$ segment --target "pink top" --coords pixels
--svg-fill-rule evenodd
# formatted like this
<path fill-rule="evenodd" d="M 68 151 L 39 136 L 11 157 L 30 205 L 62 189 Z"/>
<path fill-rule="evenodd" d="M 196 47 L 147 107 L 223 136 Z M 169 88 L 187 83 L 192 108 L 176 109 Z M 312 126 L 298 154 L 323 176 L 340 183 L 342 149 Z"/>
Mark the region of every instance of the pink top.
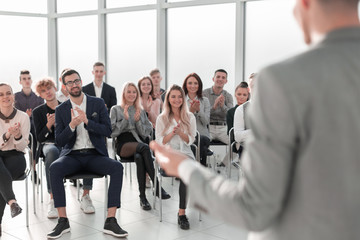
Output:
<path fill-rule="evenodd" d="M 3 151 L 15 150 L 25 152 L 25 148 L 27 147 L 28 143 L 30 128 L 30 121 L 29 116 L 24 112 L 19 110 L 18 109 L 14 118 L 10 119 L 8 123 L 4 120 L 0 118 L 0 150 Z M 10 136 L 9 140 L 5 142 L 3 138 L 3 134 L 6 133 L 9 127 L 14 125 L 16 123 L 20 123 L 22 136 L 19 140 L 14 140 L 14 136 Z"/>
<path fill-rule="evenodd" d="M 143 108 L 146 112 L 148 114 L 148 118 L 152 124 L 153 128 L 154 128 L 156 124 L 156 120 L 160 113 L 161 103 L 162 103 L 160 99 L 156 98 L 158 99 L 152 100 L 152 102 L 149 108 L 150 109 L 146 109 L 145 101 L 141 98 L 141 103 L 143 107 Z"/>

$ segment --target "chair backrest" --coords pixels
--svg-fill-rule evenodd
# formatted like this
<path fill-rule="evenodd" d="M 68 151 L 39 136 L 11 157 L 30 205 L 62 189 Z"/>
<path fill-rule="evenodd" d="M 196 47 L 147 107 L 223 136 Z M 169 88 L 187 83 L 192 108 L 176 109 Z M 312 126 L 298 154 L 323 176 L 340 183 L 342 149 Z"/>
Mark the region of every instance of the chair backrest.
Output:
<path fill-rule="evenodd" d="M 24 174 L 19 177 L 15 179 L 12 180 L 16 181 L 20 181 L 25 180 L 30 173 L 31 171 L 33 160 L 33 146 L 31 143 L 29 147 L 29 144 L 26 148 L 27 153 L 28 157 L 24 157 L 27 158 L 26 164 L 26 168 L 24 172 Z M 33 137 L 31 133 L 29 133 L 29 139 L 32 143 L 33 140 Z"/>
<path fill-rule="evenodd" d="M 236 148 L 236 143 L 234 133 L 234 127 L 232 127 L 229 132 L 229 139 L 230 147 L 230 151 L 237 152 L 238 150 Z"/>

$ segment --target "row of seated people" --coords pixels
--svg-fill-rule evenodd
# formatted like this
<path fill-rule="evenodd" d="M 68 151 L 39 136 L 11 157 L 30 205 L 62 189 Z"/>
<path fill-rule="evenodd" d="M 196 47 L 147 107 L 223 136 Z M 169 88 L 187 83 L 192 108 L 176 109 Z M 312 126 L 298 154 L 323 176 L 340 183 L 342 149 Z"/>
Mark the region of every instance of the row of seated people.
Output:
<path fill-rule="evenodd" d="M 183 86 L 187 96 L 190 111 L 195 114 L 190 114 L 186 105 L 182 108 L 183 101 L 186 97 L 184 92 L 179 86 L 174 86 L 175 89 L 170 89 L 165 101 L 164 110 L 159 119 L 163 119 L 165 123 L 160 120 L 155 121 L 156 129 L 162 129 L 157 131 L 156 138 L 161 139 L 161 143 L 170 145 L 183 151 L 188 151 L 189 156 L 194 157 L 189 146 L 195 138 L 196 127 L 193 126 L 199 125 L 196 121 L 203 123 L 207 121 L 205 107 L 202 111 L 201 100 L 206 101 L 206 97 L 202 98 L 198 94 L 202 88 L 201 79 L 195 74 L 190 74 L 185 80 Z M 57 159 L 60 153 L 60 148 L 54 144 L 55 140 L 54 132 L 55 118 L 55 108 L 59 103 L 55 97 L 55 85 L 48 80 L 43 80 L 38 83 L 37 89 L 40 96 L 47 100 L 47 103 L 35 109 L 33 114 L 39 140 L 44 143 L 42 151 L 45 156 L 46 168 L 47 168 L 48 190 L 51 195 L 50 173 L 49 169 L 52 162 Z M 146 124 L 140 124 L 141 128 L 146 131 L 141 132 L 139 137 L 133 128 L 136 124 L 132 125 L 126 134 L 131 134 L 132 138 L 126 138 L 127 142 L 119 142 L 116 150 L 120 156 L 132 155 L 135 152 L 139 152 L 144 156 L 141 163 L 137 162 L 138 168 L 138 175 L 140 195 L 140 202 L 144 209 L 149 209 L 150 205 L 145 196 L 144 175 L 146 171 L 154 182 L 154 173 L 151 155 L 148 147 L 140 138 L 148 134 L 143 135 L 144 132 L 151 130 L 154 125 L 154 119 L 148 125 L 146 130 Z M 119 106 L 114 107 L 114 110 L 122 107 L 123 119 L 129 120 L 129 116 L 130 110 L 128 113 L 129 106 L 134 104 L 131 99 L 139 99 L 145 95 L 153 90 L 151 87 L 149 92 L 142 85 L 152 85 L 150 78 L 144 78 L 139 83 L 139 88 L 143 90 L 139 93 L 135 85 L 125 86 L 123 94 L 123 104 Z M 186 191 L 184 183 L 180 183 L 180 187 L 179 191 L 180 195 L 179 224 L 184 229 L 188 229 L 189 225 L 185 215 L 186 201 Z M 148 112 L 154 112 L 149 109 L 157 104 L 152 104 L 151 98 L 148 98 L 147 105 L 142 98 L 143 105 L 145 109 L 141 115 L 138 107 L 132 112 L 134 114 L 130 119 L 138 120 L 143 119 L 147 120 L 147 116 L 151 119 L 155 118 Z M 81 79 L 79 77 L 69 84 L 64 79 L 67 75 L 62 76 L 63 82 L 70 94 L 74 88 L 79 93 L 79 88 L 81 91 Z M 71 120 L 78 119 L 75 122 L 79 123 L 81 110 L 77 109 L 71 113 Z M 112 123 L 113 136 L 116 136 L 116 120 L 113 124 L 113 117 L 111 117 Z M 125 96 L 129 91 L 129 87 L 133 89 L 127 100 Z M 164 190 L 163 197 L 168 198 L 170 197 Z M 83 184 L 91 188 L 91 179 L 89 179 L 89 184 Z M 66 214 L 60 214 L 59 224 L 62 219 L 61 215 L 66 216 Z M 85 189 L 85 197 L 90 189 Z M 70 75 L 75 75 L 79 76 L 75 71 Z M 185 144 L 179 144 L 179 142 L 184 141 Z M 181 109 L 187 109 L 184 111 L 177 111 Z M 59 195 L 64 195 L 60 190 Z M 182 113 L 178 116 L 174 113 Z M 201 125 L 197 129 L 201 131 Z M 140 101 L 136 101 L 138 106 Z M 86 213 L 86 208 L 82 207 Z M 129 108 L 135 109 L 134 106 Z M 166 134 L 163 136 L 158 134 Z M 86 147 L 88 143 L 84 143 Z M 171 119 L 175 121 L 169 121 Z"/>
<path fill-rule="evenodd" d="M 210 140 L 217 140 L 229 145 L 226 128 L 231 129 L 233 120 L 235 109 L 245 101 L 249 99 L 247 85 L 246 82 L 242 82 L 235 90 L 235 96 L 237 103 L 233 109 L 233 99 L 231 94 L 224 90 L 224 86 L 227 82 L 228 73 L 223 69 L 219 69 L 215 71 L 213 79 L 213 86 L 203 91 L 200 77 L 195 73 L 188 75 L 183 84 L 183 89 L 185 92 L 190 109 L 197 117 L 197 126 L 201 136 L 201 161 L 204 165 L 206 161 L 206 155 Z M 161 72 L 157 69 L 150 70 L 150 76 L 139 80 L 138 85 L 141 96 L 141 102 L 143 107 L 146 111 L 150 120 L 154 127 L 157 116 L 160 114 L 166 91 L 159 86 L 162 80 Z M 96 62 L 93 66 L 92 74 L 94 75 L 94 81 L 83 87 L 83 92 L 89 95 L 103 98 L 105 102 L 108 112 L 110 112 L 111 107 L 117 104 L 116 89 L 103 81 L 106 72 L 104 63 Z M 20 71 L 20 83 L 23 89 L 15 94 L 15 107 L 27 113 L 32 118 L 32 109 L 44 102 L 42 98 L 33 93 L 31 88 L 32 80 L 29 70 Z M 69 94 L 63 84 L 61 88 L 57 93 L 57 98 L 60 102 L 64 102 L 69 98 Z M 33 122 L 31 120 L 31 131 L 35 140 L 33 144 L 34 152 L 34 157 L 36 154 L 36 142 L 37 136 Z M 247 86 L 240 87 L 245 89 L 239 94 L 237 90 L 243 83 Z M 226 164 L 227 155 L 219 166 Z M 67 70 L 65 68 L 62 73 Z"/>

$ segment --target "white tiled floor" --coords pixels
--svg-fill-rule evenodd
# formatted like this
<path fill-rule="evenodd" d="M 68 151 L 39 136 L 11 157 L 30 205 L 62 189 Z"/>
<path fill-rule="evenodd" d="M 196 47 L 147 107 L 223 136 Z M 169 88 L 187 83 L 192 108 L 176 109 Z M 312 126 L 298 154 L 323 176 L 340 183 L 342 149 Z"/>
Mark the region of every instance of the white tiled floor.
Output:
<path fill-rule="evenodd" d="M 178 181 L 174 181 L 174 185 L 171 185 L 171 178 L 163 178 L 164 189 L 172 196 L 171 199 L 163 201 L 163 222 L 159 221 L 158 201 L 156 204 L 157 209 L 149 211 L 143 211 L 139 205 L 138 189 L 134 164 L 132 170 L 132 183 L 130 183 L 130 174 L 124 175 L 122 192 L 121 196 L 122 206 L 117 213 L 117 218 L 121 227 L 129 233 L 128 239 L 151 240 L 161 239 L 167 240 L 176 239 L 199 240 L 203 239 L 209 240 L 224 239 L 245 240 L 248 233 L 244 230 L 238 229 L 223 222 L 202 214 L 202 221 L 199 221 L 199 212 L 194 209 L 187 209 L 187 213 L 190 223 L 190 230 L 182 230 L 177 226 L 178 194 Z M 69 183 L 65 186 L 67 198 L 67 211 L 70 222 L 71 232 L 63 235 L 61 239 L 95 240 L 108 239 L 116 239 L 113 237 L 102 233 L 104 221 L 104 179 L 95 179 L 93 189 L 90 194 L 96 209 L 95 214 L 84 214 L 80 209 L 80 205 L 76 198 L 76 188 Z M 29 193 L 30 198 L 29 203 L 30 209 L 30 225 L 28 229 L 26 226 L 25 215 L 25 191 L 24 182 L 14 182 L 14 189 L 19 203 L 23 208 L 24 212 L 14 219 L 10 217 L 9 206 L 5 211 L 4 217 L 2 225 L 3 231 L 1 240 L 30 239 L 38 240 L 41 239 L 46 239 L 46 234 L 53 229 L 58 220 L 49 220 L 46 216 L 48 197 L 45 193 L 44 203 L 40 203 L 40 194 L 36 194 L 36 215 L 33 213 L 32 188 Z M 151 192 L 148 188 L 147 193 L 148 200 L 152 205 L 153 197 Z"/>

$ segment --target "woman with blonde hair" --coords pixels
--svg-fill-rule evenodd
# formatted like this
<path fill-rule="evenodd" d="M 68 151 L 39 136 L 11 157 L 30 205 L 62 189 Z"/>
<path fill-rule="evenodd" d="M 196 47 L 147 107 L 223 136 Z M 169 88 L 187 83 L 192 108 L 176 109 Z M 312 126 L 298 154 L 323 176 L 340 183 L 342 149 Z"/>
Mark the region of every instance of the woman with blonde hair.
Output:
<path fill-rule="evenodd" d="M 185 94 L 181 87 L 173 84 L 167 92 L 165 99 L 163 112 L 158 116 L 156 123 L 156 141 L 161 144 L 168 145 L 172 148 L 179 150 L 190 158 L 196 160 L 191 149 L 191 144 L 194 142 L 196 133 L 196 121 L 194 115 L 188 111 L 188 107 L 185 101 Z M 185 214 L 186 204 L 186 185 L 180 180 L 179 192 L 180 200 L 178 216 L 178 223 L 181 229 L 189 229 L 189 223 Z"/>
<path fill-rule="evenodd" d="M 6 83 L 0 83 L 0 134 L 2 135 L 0 138 L 0 237 L 1 235 L 1 224 L 6 204 L 10 205 L 11 212 L 11 216 L 14 217 L 21 213 L 22 210 L 16 201 L 12 186 L 13 179 L 16 179 L 23 175 L 26 167 L 26 163 L 24 155 L 25 149 L 28 144 L 30 129 L 30 123 L 29 116 L 23 112 L 14 108 L 14 102 L 15 98 L 11 86 Z"/>
<path fill-rule="evenodd" d="M 139 91 L 134 83 L 125 83 L 123 89 L 121 103 L 120 105 L 116 105 L 111 108 L 110 115 L 112 130 L 112 137 L 117 137 L 116 149 L 114 149 L 120 157 L 131 157 L 137 154 L 142 157 L 135 157 L 135 161 L 137 166 L 137 174 L 140 196 L 140 206 L 145 210 L 150 210 L 151 206 L 146 198 L 145 191 L 145 175 L 147 172 L 154 183 L 154 177 L 155 171 L 151 154 L 148 144 L 148 136 L 150 135 L 153 128 L 145 112 L 141 107 Z M 166 199 L 170 198 L 170 195 L 162 189 L 162 198 Z"/>

